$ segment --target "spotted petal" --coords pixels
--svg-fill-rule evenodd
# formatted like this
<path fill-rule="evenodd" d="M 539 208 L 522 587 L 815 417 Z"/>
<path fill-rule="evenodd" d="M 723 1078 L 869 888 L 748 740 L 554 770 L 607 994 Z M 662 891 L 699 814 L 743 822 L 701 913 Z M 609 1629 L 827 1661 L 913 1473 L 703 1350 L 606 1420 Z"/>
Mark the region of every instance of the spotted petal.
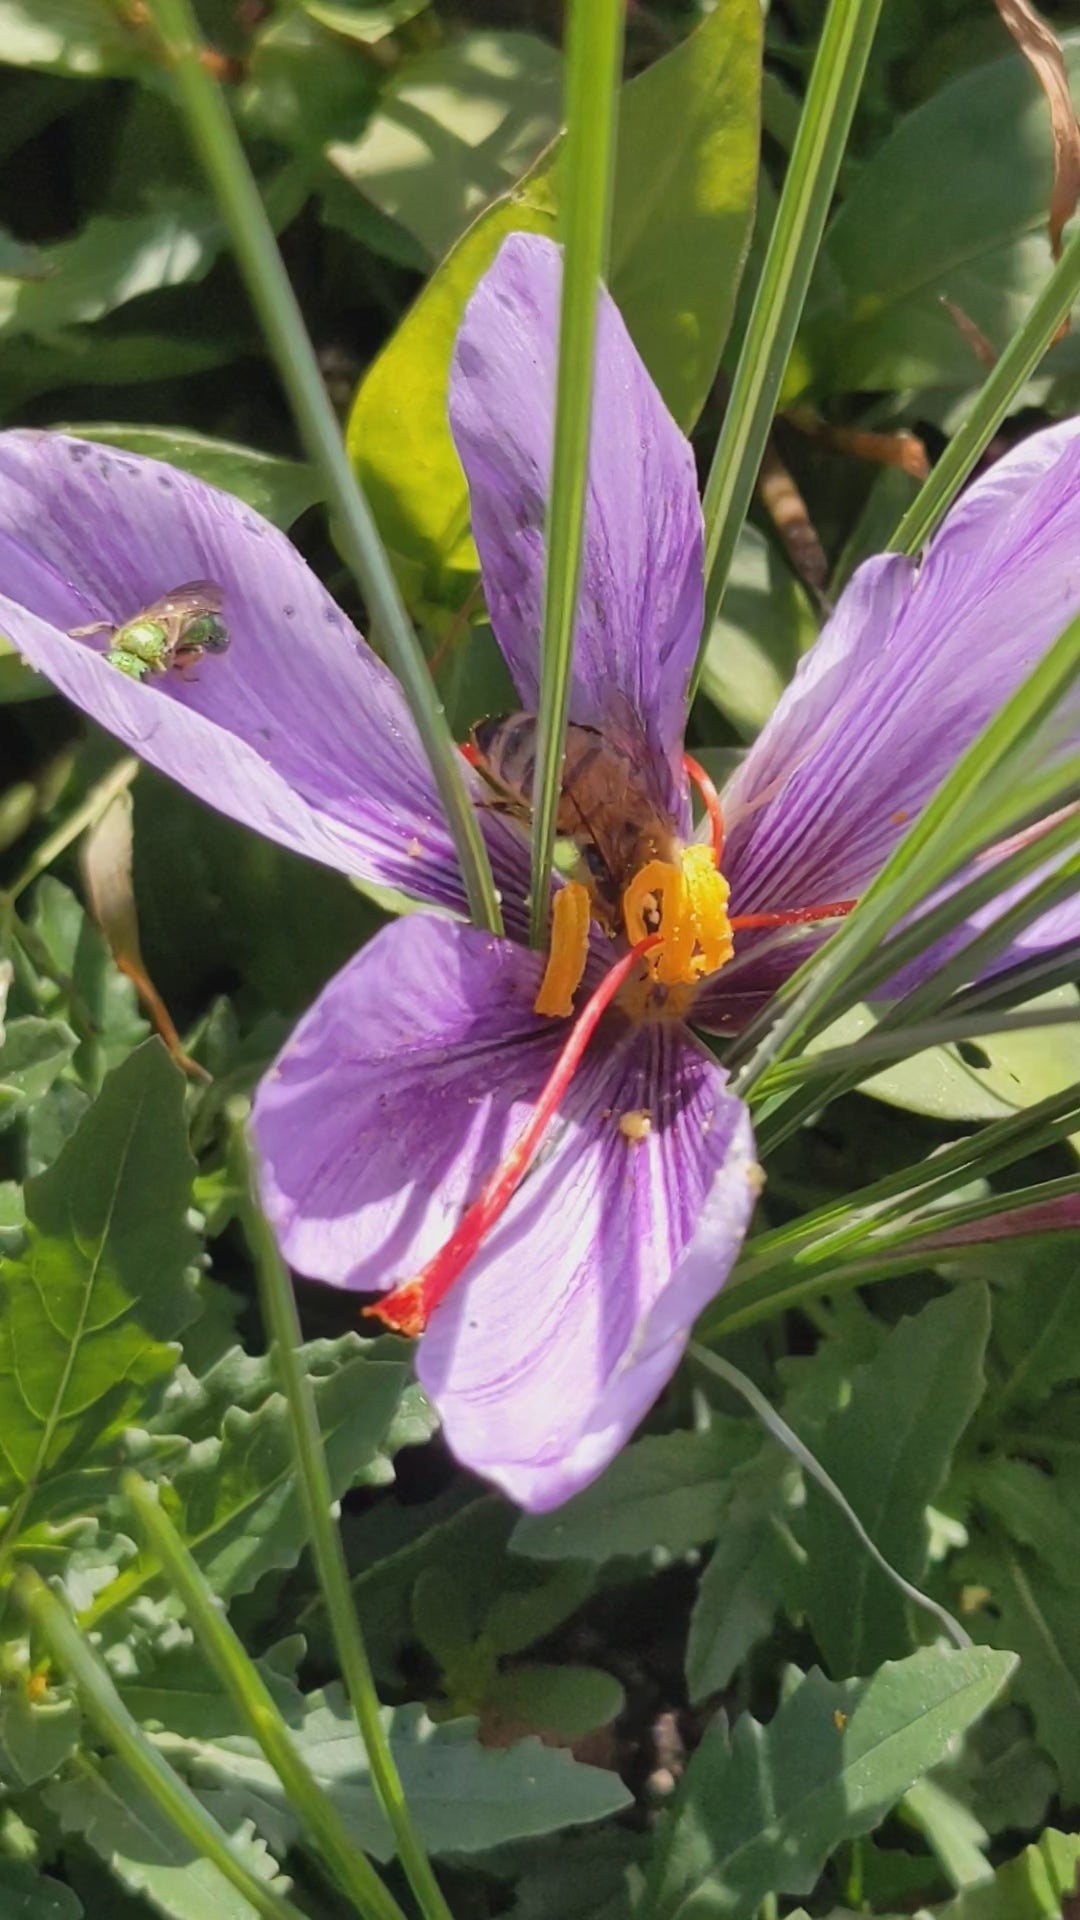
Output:
<path fill-rule="evenodd" d="M 757 1183 L 749 1119 L 713 1060 L 677 1025 L 632 1026 L 613 1015 L 594 1041 L 538 1160 L 475 1262 L 434 1315 L 421 1343 L 417 1368 L 458 1458 L 533 1510 L 554 1506 L 602 1471 L 670 1377 L 696 1314 L 724 1282 L 752 1213 Z M 417 916 L 384 930 L 326 989 L 260 1088 L 254 1115 L 267 1209 L 288 1259 L 303 1273 L 346 1287 L 379 1289 L 409 1276 L 436 1251 L 519 1132 L 565 1038 L 565 1028 L 532 1013 L 541 962 L 526 950 L 455 924 Z M 641 1140 L 628 1137 L 619 1120 L 648 1111 L 652 1127 Z"/>
<path fill-rule="evenodd" d="M 683 789 L 679 765 L 689 680 L 701 631 L 703 594 L 702 525 L 693 455 L 645 369 L 610 296 L 601 288 L 597 320 L 596 378 L 582 576 L 570 718 L 605 729 L 625 728 L 628 718 L 644 731 L 673 810 Z M 527 711 L 537 709 L 544 560 L 544 526 L 550 478 L 561 279 L 561 250 L 541 236 L 510 235 L 469 303 L 455 349 L 450 386 L 450 424 L 469 481 L 472 519 L 492 622 Z"/>
<path fill-rule="evenodd" d="M 146 759 L 216 808 L 291 848 L 351 874 L 400 888 L 437 904 L 464 904 L 454 856 L 430 771 L 396 682 L 358 635 L 287 539 L 235 498 L 153 460 L 103 449 L 53 433 L 18 431 L 0 436 L 0 631 L 69 698 Z M 121 624 L 172 589 L 198 578 L 220 584 L 231 642 L 225 654 L 206 658 L 193 671 L 131 681 L 101 658 L 109 635 L 74 640 L 70 631 L 100 621 Z"/>

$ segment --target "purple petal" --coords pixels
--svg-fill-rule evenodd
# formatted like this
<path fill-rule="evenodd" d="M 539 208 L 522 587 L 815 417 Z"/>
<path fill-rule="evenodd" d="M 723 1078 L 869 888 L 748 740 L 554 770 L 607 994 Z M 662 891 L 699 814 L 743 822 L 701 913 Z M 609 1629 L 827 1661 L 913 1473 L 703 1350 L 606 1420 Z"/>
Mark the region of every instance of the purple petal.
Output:
<path fill-rule="evenodd" d="M 237 499 L 153 460 L 103 449 L 53 433 L 23 431 L 0 434 L 0 630 L 75 703 L 146 759 L 216 808 L 291 848 L 351 874 L 403 889 L 433 903 L 462 906 L 464 897 L 436 790 L 409 713 L 393 677 L 364 643 L 287 539 Z M 176 671 L 143 684 L 127 678 L 99 657 L 109 639 L 73 640 L 68 631 L 98 620 L 122 623 L 173 588 L 200 577 L 220 583 L 231 641 L 227 654 L 205 658 L 188 679 Z"/>
<path fill-rule="evenodd" d="M 730 837 L 726 861 L 735 912 L 775 910 L 857 895 L 863 890 L 954 763 L 1080 608 L 1080 421 L 1073 421 L 1030 438 L 978 480 L 949 517 L 919 568 L 901 557 L 876 558 L 860 569 L 724 796 Z"/>
<path fill-rule="evenodd" d="M 538 1160 L 477 1260 L 435 1314 L 421 1343 L 417 1369 L 459 1458 L 533 1510 L 555 1505 L 602 1471 L 678 1364 L 692 1320 L 723 1283 L 747 1228 L 758 1185 L 749 1119 L 711 1058 L 678 1025 L 631 1026 L 615 1016 L 596 1038 Z M 289 1260 L 302 1271 L 344 1287 L 377 1288 L 408 1278 L 440 1246 L 521 1129 L 566 1036 L 566 1027 L 531 1013 L 541 961 L 526 950 L 458 925 L 418 916 L 385 929 L 326 990 L 260 1088 L 255 1113 L 265 1204 Z M 644 1110 L 652 1115 L 652 1131 L 636 1143 L 620 1131 L 620 1117 Z"/>
<path fill-rule="evenodd" d="M 702 523 L 692 451 L 663 404 L 608 293 L 601 289 L 597 320 L 597 349 L 590 477 L 571 707 L 573 721 L 608 728 L 643 727 L 654 754 L 670 768 L 667 803 L 675 812 L 683 789 L 680 761 L 689 679 L 701 630 L 703 598 Z M 469 482 L 473 524 L 492 622 L 526 709 L 537 709 L 544 560 L 544 527 L 551 461 L 562 253 L 552 242 L 534 235 L 509 235 L 471 299 L 456 344 L 450 384 L 450 424 Z"/>

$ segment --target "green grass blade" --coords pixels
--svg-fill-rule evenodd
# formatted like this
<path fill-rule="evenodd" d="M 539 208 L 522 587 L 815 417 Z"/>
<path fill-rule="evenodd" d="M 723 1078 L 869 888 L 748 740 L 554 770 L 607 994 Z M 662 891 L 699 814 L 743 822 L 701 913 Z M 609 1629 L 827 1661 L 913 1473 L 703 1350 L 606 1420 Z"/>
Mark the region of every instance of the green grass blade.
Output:
<path fill-rule="evenodd" d="M 400 1862 L 424 1920 L 453 1920 L 410 1814 L 380 1712 L 379 1700 L 352 1595 L 310 1380 L 298 1358 L 302 1335 L 290 1280 L 257 1199 L 253 1152 L 248 1150 L 249 1198 L 244 1221 L 257 1271 L 260 1302 L 289 1412 L 299 1491 L 305 1510 L 315 1565 L 347 1692 L 367 1755 L 375 1791 L 394 1835 Z"/>
<path fill-rule="evenodd" d="M 189 131 L 232 237 L 236 257 L 304 443 L 321 479 L 325 500 L 334 517 L 344 558 L 359 582 L 376 629 L 398 677 L 426 751 L 452 833 L 474 923 L 496 932 L 503 930 L 498 900 L 475 808 L 469 799 L 460 758 L 367 501 L 352 470 L 310 341 L 255 180 L 220 89 L 201 63 L 198 29 L 189 0 L 148 0 L 148 9 L 175 77 Z"/>
<path fill-rule="evenodd" d="M 914 556 L 930 537 L 1070 313 L 1080 293 L 1080 232 L 1073 235 L 1028 315 L 987 378 L 967 418 L 952 439 L 942 457 L 899 524 L 889 543 L 889 550 Z"/>
<path fill-rule="evenodd" d="M 831 0 L 821 37 L 783 190 L 704 495 L 706 595 L 704 633 L 691 688 L 696 692 L 711 627 L 722 600 L 735 550 L 749 506 L 824 228 L 881 8 L 881 0 Z"/>
<path fill-rule="evenodd" d="M 269 1690 L 194 1560 L 165 1514 L 149 1484 L 133 1473 L 125 1477 L 124 1490 L 144 1535 L 180 1597 L 197 1640 L 283 1786 L 290 1803 L 312 1837 L 329 1870 L 364 1920 L 404 1920 L 402 1910 L 348 1829 L 337 1810 L 304 1761 Z"/>
<path fill-rule="evenodd" d="M 623 0 L 571 0 L 567 38 L 566 117 L 562 212 L 564 256 L 551 487 L 546 524 L 546 552 L 539 716 L 532 843 L 530 940 L 538 949 L 546 944 L 551 870 L 560 793 L 582 559 L 594 377 L 594 352 L 597 297 L 608 250 L 624 12 Z"/>
<path fill-rule="evenodd" d="M 24 1568 L 14 1580 L 16 1598 L 45 1641 L 56 1660 L 73 1680 L 88 1718 L 175 1830 L 216 1868 L 264 1920 L 306 1920 L 291 1900 L 251 1874 L 234 1852 L 228 1838 L 192 1792 L 147 1739 L 121 1699 L 103 1662 L 88 1642 L 60 1600 L 33 1571 Z"/>

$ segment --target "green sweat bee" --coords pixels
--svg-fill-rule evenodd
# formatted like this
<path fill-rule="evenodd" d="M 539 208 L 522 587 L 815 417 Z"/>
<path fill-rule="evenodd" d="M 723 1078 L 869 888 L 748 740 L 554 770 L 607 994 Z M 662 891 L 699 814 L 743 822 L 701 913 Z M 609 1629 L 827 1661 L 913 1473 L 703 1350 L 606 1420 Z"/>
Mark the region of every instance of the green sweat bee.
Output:
<path fill-rule="evenodd" d="M 112 638 L 104 658 L 115 667 L 138 681 L 174 668 L 182 671 L 197 662 L 204 653 L 224 653 L 229 643 L 228 628 L 220 616 L 224 598 L 223 588 L 211 580 L 197 580 L 175 588 L 119 626 L 104 620 L 71 631 L 70 637 L 80 639 L 107 632 Z"/>

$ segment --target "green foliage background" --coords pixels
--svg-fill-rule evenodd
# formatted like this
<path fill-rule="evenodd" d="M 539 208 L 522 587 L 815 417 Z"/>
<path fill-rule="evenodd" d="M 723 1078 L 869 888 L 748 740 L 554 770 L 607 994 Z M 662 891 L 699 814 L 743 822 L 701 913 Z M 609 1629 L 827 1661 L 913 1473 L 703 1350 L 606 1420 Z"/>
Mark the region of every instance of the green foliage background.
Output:
<path fill-rule="evenodd" d="M 875 1184 L 1039 1105 L 1002 1173 L 963 1162 L 953 1197 L 973 1201 L 1075 1174 L 1080 1028 L 1064 1026 L 931 1049 L 862 1077 L 771 1154 L 761 1236 L 809 1218 L 803 1242 L 751 1241 L 745 1282 L 770 1274 L 781 1291 L 744 1315 L 722 1345 L 827 1472 L 892 1568 L 961 1619 L 974 1644 L 960 1650 L 872 1562 L 833 1498 L 713 1374 L 691 1364 L 603 1479 L 554 1515 L 522 1518 L 451 1464 L 399 1341 L 358 1337 L 348 1300 L 302 1288 L 302 1367 L 313 1393 L 352 1581 L 405 1793 L 454 1915 L 679 1920 L 930 1911 L 947 1920 L 1033 1920 L 1069 1910 L 1080 1866 L 1080 1271 L 1071 1238 L 849 1269 L 826 1234 L 867 1226 Z M 9 1587 L 17 1566 L 56 1582 L 145 1740 L 191 1788 L 256 1880 L 315 1920 L 354 1911 L 324 1872 L 300 1813 L 258 1750 L 132 1515 L 122 1476 L 136 1466 L 223 1604 L 316 1781 L 408 1911 L 409 1897 L 342 1685 L 310 1559 L 286 1400 L 260 1330 L 237 1144 L 242 1103 L 294 1020 L 337 966 L 398 907 L 245 835 L 145 769 L 133 783 L 135 899 L 148 968 L 212 1085 L 184 1080 L 86 912 L 74 829 L 119 757 L 0 645 L 0 1920 L 245 1920 L 256 1908 L 178 1833 L 111 1755 Z M 330 390 L 456 732 L 508 702 L 504 672 L 478 606 L 467 497 L 444 417 L 447 359 L 465 300 L 508 230 L 555 232 L 561 200 L 561 18 L 540 0 L 202 0 L 200 19 L 262 188 Z M 365 614 L 340 563 L 139 0 L 0 0 L 0 420 L 59 426 L 168 460 L 238 494 L 292 535 L 361 625 Z M 987 0 L 893 0 L 886 6 L 774 432 L 823 544 L 828 598 L 892 532 L 917 483 L 827 443 L 807 412 L 837 428 L 917 433 L 937 455 L 968 410 L 984 372 L 947 299 L 1000 351 L 1046 281 L 1051 136 L 1041 95 Z M 818 0 L 775 0 L 763 27 L 757 0 L 631 8 L 615 190 L 611 286 L 650 370 L 708 466 L 821 25 Z M 757 731 L 818 628 L 821 608 L 759 502 L 741 538 L 692 723 L 694 749 L 721 770 Z M 1077 410 L 1080 348 L 1067 334 L 1017 399 L 1006 433 Z M 1065 4 L 1048 8 L 1080 87 L 1080 31 Z M 848 1044 L 872 1024 L 861 1007 L 827 1041 Z M 792 1308 L 781 1288 L 818 1261 Z"/>

